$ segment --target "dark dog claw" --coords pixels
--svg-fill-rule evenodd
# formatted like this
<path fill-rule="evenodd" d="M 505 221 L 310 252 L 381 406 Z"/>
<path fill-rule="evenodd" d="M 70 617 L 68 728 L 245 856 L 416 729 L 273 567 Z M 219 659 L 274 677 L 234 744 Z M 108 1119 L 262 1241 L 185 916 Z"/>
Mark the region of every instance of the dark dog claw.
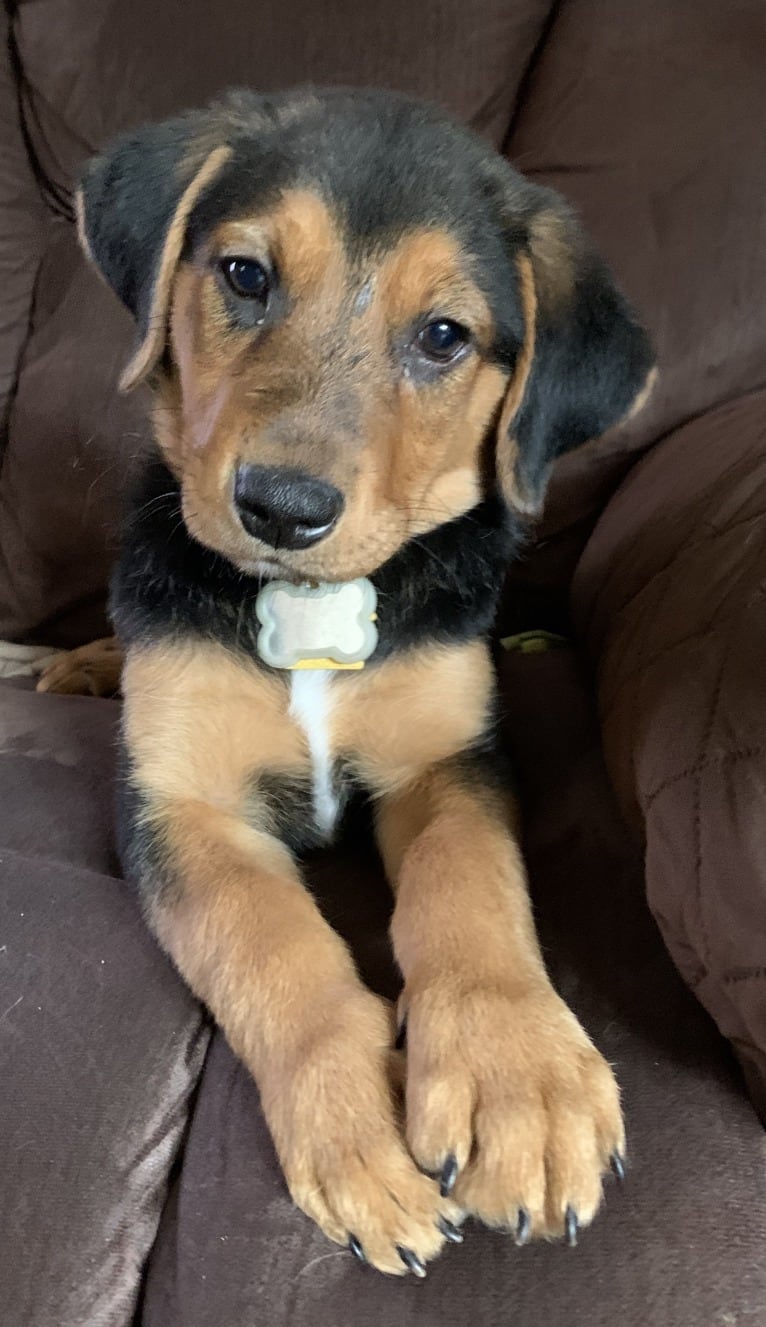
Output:
<path fill-rule="evenodd" d="M 624 1159 L 619 1152 L 614 1152 L 610 1159 L 610 1165 L 613 1173 L 619 1182 L 623 1182 L 625 1178 L 625 1166 Z"/>
<path fill-rule="evenodd" d="M 458 1174 L 458 1164 L 457 1159 L 454 1154 L 449 1154 L 443 1166 L 440 1177 L 440 1195 L 445 1198 L 449 1197 L 455 1185 Z"/>
<path fill-rule="evenodd" d="M 397 1252 L 405 1267 L 417 1277 L 423 1279 L 426 1275 L 426 1268 L 424 1264 L 413 1251 L 397 1245 Z"/>
<path fill-rule="evenodd" d="M 394 1045 L 396 1050 L 400 1050 L 404 1049 L 406 1043 L 407 1029 L 407 1021 L 405 1016 L 398 1028 Z"/>
<path fill-rule="evenodd" d="M 578 1231 L 579 1227 L 577 1215 L 574 1209 L 568 1205 L 565 1215 L 565 1235 L 566 1241 L 569 1247 L 575 1247 L 577 1244 Z"/>
<path fill-rule="evenodd" d="M 348 1244 L 348 1247 L 351 1253 L 362 1263 L 366 1263 L 366 1258 L 363 1247 L 357 1237 L 351 1234 Z"/>
<path fill-rule="evenodd" d="M 440 1216 L 438 1224 L 438 1227 L 447 1240 L 452 1243 L 458 1244 L 463 1242 L 464 1238 L 463 1234 L 460 1229 L 444 1217 Z"/>
<path fill-rule="evenodd" d="M 531 1219 L 527 1209 L 519 1209 L 517 1224 L 515 1234 L 515 1243 L 520 1247 L 524 1245 L 529 1241 L 531 1233 Z"/>

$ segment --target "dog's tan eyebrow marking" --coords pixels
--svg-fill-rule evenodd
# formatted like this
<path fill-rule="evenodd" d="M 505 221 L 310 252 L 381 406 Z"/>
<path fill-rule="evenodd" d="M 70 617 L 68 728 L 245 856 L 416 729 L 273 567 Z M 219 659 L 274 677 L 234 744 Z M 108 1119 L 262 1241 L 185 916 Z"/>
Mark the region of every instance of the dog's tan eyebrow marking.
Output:
<path fill-rule="evenodd" d="M 492 316 L 485 296 L 470 276 L 467 257 L 455 237 L 445 230 L 434 227 L 427 227 L 408 233 L 383 259 L 379 272 L 379 284 L 386 303 L 388 318 L 395 324 L 404 325 L 416 316 L 432 310 L 463 321 L 477 333 L 489 333 L 492 327 Z"/>
<path fill-rule="evenodd" d="M 284 191 L 276 205 L 262 213 L 230 219 L 218 226 L 211 236 L 212 247 L 219 252 L 235 253 L 237 246 L 245 248 L 245 254 L 261 259 L 270 257 L 292 291 L 297 294 L 307 293 L 319 285 L 331 268 L 340 282 L 345 265 L 345 252 L 340 232 L 324 200 L 310 189 L 289 189 Z"/>
<path fill-rule="evenodd" d="M 236 254 L 241 252 L 243 256 L 263 257 L 267 254 L 270 241 L 270 229 L 266 219 L 252 219 L 227 222 L 215 230 L 213 240 L 213 248 L 222 253 Z"/>

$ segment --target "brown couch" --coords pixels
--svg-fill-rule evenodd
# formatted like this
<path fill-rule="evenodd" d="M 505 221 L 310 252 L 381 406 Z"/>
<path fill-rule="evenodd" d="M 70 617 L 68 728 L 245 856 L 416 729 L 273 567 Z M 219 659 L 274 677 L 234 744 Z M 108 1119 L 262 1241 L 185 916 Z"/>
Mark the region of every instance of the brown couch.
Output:
<path fill-rule="evenodd" d="M 23 644 L 72 645 L 100 633 L 121 497 L 146 433 L 145 398 L 118 398 L 114 384 L 132 343 L 127 317 L 78 255 L 72 221 L 71 182 L 84 157 L 117 130 L 244 82 L 267 88 L 303 81 L 387 84 L 434 97 L 469 120 L 529 174 L 559 187 L 575 204 L 656 338 L 662 379 L 650 407 L 628 427 L 570 456 L 557 469 L 540 535 L 511 573 L 500 635 L 546 626 L 571 640 L 541 654 L 512 650 L 502 656 L 505 730 L 520 774 L 533 893 L 549 965 L 556 983 L 619 1072 L 629 1127 L 630 1171 L 623 1191 L 609 1185 L 605 1209 L 574 1252 L 555 1245 L 517 1250 L 507 1237 L 475 1229 L 432 1268 L 425 1283 L 386 1281 L 329 1244 L 290 1203 L 259 1111 L 257 1091 L 150 939 L 115 865 L 110 822 L 116 702 L 38 695 L 27 677 L 0 681 L 0 1193 L 0 1321 L 4 1327 L 445 1327 L 556 1324 L 577 1327 L 755 1327 L 766 1322 L 764 1136 L 752 1103 L 766 1110 L 766 710 L 763 681 L 766 652 L 766 253 L 763 236 L 766 13 L 761 0 L 473 0 L 408 0 L 206 4 L 204 0 L 27 0 L 10 3 L 0 82 L 0 639 Z M 316 866 L 316 890 L 350 937 L 368 981 L 385 991 L 396 985 L 384 936 L 388 900 L 359 825 L 339 852 Z"/>

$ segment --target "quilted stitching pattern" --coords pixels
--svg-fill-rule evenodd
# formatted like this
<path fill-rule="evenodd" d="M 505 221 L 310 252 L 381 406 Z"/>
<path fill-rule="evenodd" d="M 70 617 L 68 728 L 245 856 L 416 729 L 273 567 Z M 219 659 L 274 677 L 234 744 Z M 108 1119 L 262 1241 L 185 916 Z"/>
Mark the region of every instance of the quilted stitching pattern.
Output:
<path fill-rule="evenodd" d="M 599 701 L 607 760 L 626 816 L 644 833 L 648 900 L 679 969 L 738 1050 L 759 1105 L 766 1106 L 766 703 L 766 393 L 756 393 L 696 419 L 664 441 L 632 472 L 605 512 L 584 555 L 575 583 L 574 600 L 577 618 L 598 661 Z"/>

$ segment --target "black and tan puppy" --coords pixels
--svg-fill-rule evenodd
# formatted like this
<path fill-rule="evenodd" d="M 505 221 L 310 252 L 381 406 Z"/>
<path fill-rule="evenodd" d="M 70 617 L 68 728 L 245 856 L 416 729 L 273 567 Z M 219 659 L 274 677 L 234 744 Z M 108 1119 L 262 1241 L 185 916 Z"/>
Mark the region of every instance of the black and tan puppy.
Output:
<path fill-rule="evenodd" d="M 549 983 L 538 947 L 508 797 L 494 761 L 494 679 L 487 640 L 505 568 L 526 515 L 538 508 L 553 458 L 600 433 L 635 407 L 652 369 L 648 341 L 560 198 L 526 182 L 479 140 L 433 109 L 388 93 L 310 90 L 266 99 L 246 92 L 120 140 L 87 168 L 80 197 L 81 237 L 92 260 L 135 317 L 139 339 L 123 385 L 153 379 L 157 446 L 129 521 L 111 605 L 125 655 L 121 848 L 126 873 L 139 887 L 150 926 L 254 1076 L 293 1198 L 329 1235 L 387 1273 L 423 1272 L 464 1212 L 528 1237 L 574 1237 L 598 1210 L 605 1168 L 621 1169 L 625 1137 L 613 1074 Z M 373 802 L 378 840 L 396 898 L 391 935 L 404 982 L 400 1015 L 407 1018 L 406 1125 L 399 1125 L 389 1079 L 392 1011 L 362 985 L 345 946 L 322 917 L 301 879 L 301 852 L 332 837 L 350 788 L 364 788 Z M 343 667 L 274 667 L 262 656 L 260 594 L 269 581 L 324 587 L 341 585 L 365 577 L 377 593 L 377 644 L 368 658 Z"/>

